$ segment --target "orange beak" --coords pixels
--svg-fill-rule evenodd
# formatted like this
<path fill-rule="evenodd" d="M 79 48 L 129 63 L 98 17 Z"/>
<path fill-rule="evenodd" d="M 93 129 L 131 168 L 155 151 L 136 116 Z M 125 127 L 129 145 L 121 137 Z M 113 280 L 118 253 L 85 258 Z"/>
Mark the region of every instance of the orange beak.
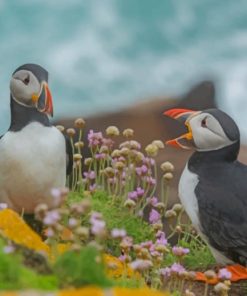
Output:
<path fill-rule="evenodd" d="M 53 116 L 53 105 L 52 96 L 47 83 L 43 81 L 41 85 L 41 90 L 39 95 L 33 94 L 32 99 L 35 104 L 36 104 L 37 108 L 40 112 L 45 113 L 51 116 Z"/>
<path fill-rule="evenodd" d="M 179 121 L 186 125 L 188 132 L 184 134 L 177 138 L 166 141 L 166 144 L 180 148 L 186 149 L 190 149 L 193 144 L 193 136 L 191 128 L 189 124 L 189 120 L 196 114 L 200 113 L 200 111 L 195 111 L 187 109 L 172 109 L 165 111 L 163 114 Z"/>

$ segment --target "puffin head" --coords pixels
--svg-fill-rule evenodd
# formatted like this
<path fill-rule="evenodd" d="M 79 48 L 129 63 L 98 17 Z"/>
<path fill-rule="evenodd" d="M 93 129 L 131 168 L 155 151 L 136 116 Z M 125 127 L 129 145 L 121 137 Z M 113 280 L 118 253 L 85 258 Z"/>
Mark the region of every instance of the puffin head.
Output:
<path fill-rule="evenodd" d="M 198 151 L 207 151 L 218 150 L 231 145 L 240 141 L 240 135 L 238 127 L 232 118 L 222 111 L 218 109 L 209 109 L 202 111 L 196 111 L 185 109 L 170 109 L 172 110 L 165 111 L 164 114 L 181 122 L 187 127 L 187 133 L 184 134 L 177 138 L 167 141 L 166 144 L 186 149 L 189 149 L 193 147 Z"/>
<path fill-rule="evenodd" d="M 11 95 L 14 101 L 20 105 L 31 108 L 36 108 L 40 112 L 53 116 L 53 105 L 51 93 L 48 86 L 48 73 L 45 69 L 40 66 L 36 64 L 24 64 L 16 69 L 12 75 L 10 83 L 10 89 Z"/>

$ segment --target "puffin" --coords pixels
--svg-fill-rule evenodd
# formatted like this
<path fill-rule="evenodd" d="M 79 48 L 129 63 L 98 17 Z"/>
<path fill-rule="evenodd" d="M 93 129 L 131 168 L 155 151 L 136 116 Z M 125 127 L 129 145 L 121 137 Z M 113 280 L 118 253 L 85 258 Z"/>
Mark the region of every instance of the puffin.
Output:
<path fill-rule="evenodd" d="M 0 203 L 6 203 L 8 207 L 20 213 L 29 214 L 33 214 L 37 205 L 43 203 L 47 204 L 49 208 L 53 207 L 52 189 L 65 187 L 66 183 L 66 174 L 70 174 L 72 167 L 72 148 L 68 139 L 55 127 L 50 123 L 49 116 L 53 116 L 53 105 L 52 96 L 48 84 L 48 72 L 42 66 L 35 64 L 24 64 L 16 69 L 13 73 L 10 82 L 10 103 L 11 117 L 10 126 L 7 132 L 0 137 Z"/>
<path fill-rule="evenodd" d="M 179 197 L 186 211 L 199 235 L 208 245 L 216 261 L 220 265 L 225 265 L 239 264 L 245 267 L 247 266 L 247 166 L 237 160 L 240 147 L 240 134 L 238 126 L 232 118 L 224 112 L 218 109 L 209 109 L 202 111 L 195 111 L 187 109 L 172 109 L 164 112 L 164 115 L 168 116 L 181 122 L 186 127 L 187 132 L 179 137 L 165 142 L 169 145 L 185 149 L 189 149 L 194 148 L 195 151 L 189 159 L 182 173 L 179 183 Z"/>

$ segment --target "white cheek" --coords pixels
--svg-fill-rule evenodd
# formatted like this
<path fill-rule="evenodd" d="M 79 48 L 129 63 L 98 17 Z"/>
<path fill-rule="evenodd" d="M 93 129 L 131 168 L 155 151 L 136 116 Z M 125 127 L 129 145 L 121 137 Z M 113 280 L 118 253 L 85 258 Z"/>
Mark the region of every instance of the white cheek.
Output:
<path fill-rule="evenodd" d="M 231 144 L 231 141 L 215 134 L 206 128 L 201 127 L 197 127 L 193 129 L 193 137 L 196 147 L 198 147 L 198 149 L 207 150 L 215 149 L 219 149 L 225 146 L 227 146 Z"/>
<path fill-rule="evenodd" d="M 15 79 L 12 78 L 10 82 L 10 89 L 11 93 L 14 97 L 16 99 L 23 102 L 27 102 L 31 99 L 33 94 L 35 93 L 38 94 L 40 89 L 40 86 L 38 82 L 32 79 L 28 85 L 25 85 L 21 80 Z"/>

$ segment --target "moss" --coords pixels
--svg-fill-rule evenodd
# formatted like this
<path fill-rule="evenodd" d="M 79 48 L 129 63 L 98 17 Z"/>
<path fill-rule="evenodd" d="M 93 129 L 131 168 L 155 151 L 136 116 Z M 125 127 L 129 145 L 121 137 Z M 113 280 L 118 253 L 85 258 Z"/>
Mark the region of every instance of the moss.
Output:
<path fill-rule="evenodd" d="M 107 278 L 105 271 L 105 267 L 103 261 L 99 252 L 96 248 L 87 246 L 78 252 L 73 251 L 65 252 L 63 255 L 59 256 L 54 266 L 54 271 L 59 281 L 60 287 L 79 287 L 87 285 L 94 285 L 102 287 L 108 287 L 113 285 L 112 281 Z"/>
<path fill-rule="evenodd" d="M 101 191 L 95 192 L 92 197 L 92 209 L 95 211 L 101 212 L 107 225 L 107 228 L 110 230 L 114 228 L 124 228 L 129 236 L 133 237 L 135 243 L 139 243 L 144 241 L 153 239 L 153 235 L 152 230 L 149 224 L 138 217 L 130 213 L 131 212 L 119 204 L 121 202 L 113 202 L 113 199 L 107 195 L 107 193 Z M 113 254 L 118 255 L 118 251 L 116 247 L 118 244 L 115 240 L 107 239 L 107 246 Z M 76 193 L 70 193 L 68 202 L 69 204 L 80 201 L 84 197 L 80 194 Z"/>

